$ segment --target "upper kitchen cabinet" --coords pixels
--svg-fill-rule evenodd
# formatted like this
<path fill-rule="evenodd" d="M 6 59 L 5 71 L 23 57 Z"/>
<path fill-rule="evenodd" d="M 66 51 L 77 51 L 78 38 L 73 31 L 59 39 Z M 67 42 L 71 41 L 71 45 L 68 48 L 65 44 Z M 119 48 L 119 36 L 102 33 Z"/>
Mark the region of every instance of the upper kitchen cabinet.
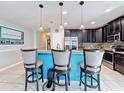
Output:
<path fill-rule="evenodd" d="M 103 32 L 102 39 L 103 37 L 103 42 L 107 42 L 107 29 L 106 31 L 107 27 L 108 26 L 103 26 L 105 27 L 102 27 Z"/>
<path fill-rule="evenodd" d="M 66 37 L 70 37 L 70 30 L 65 30 L 64 35 Z"/>
<path fill-rule="evenodd" d="M 92 42 L 96 42 L 96 30 L 94 28 L 92 31 Z"/>
<path fill-rule="evenodd" d="M 78 39 L 78 43 L 82 43 L 83 42 L 82 37 L 82 31 L 78 29 L 65 29 L 65 37 L 77 37 Z"/>
<path fill-rule="evenodd" d="M 102 41 L 103 37 L 102 39 L 103 33 L 103 32 L 102 28 L 100 28 L 96 30 L 96 41 L 97 43 L 101 43 L 103 40 Z"/>
<path fill-rule="evenodd" d="M 87 42 L 87 30 L 83 30 L 82 33 L 82 42 L 85 43 Z"/>
<path fill-rule="evenodd" d="M 108 23 L 107 28 L 107 34 L 108 36 L 112 35 L 117 34 L 120 32 L 121 32 L 121 27 L 120 18 L 118 18 Z"/>
<path fill-rule="evenodd" d="M 83 40 L 82 36 L 83 37 L 82 35 L 82 31 L 80 30 L 78 31 L 77 32 L 78 42 L 79 44 L 83 42 L 82 38 Z"/>
<path fill-rule="evenodd" d="M 92 29 L 88 29 L 87 31 L 86 29 L 87 35 L 87 42 L 92 42 Z"/>
<path fill-rule="evenodd" d="M 107 36 L 110 35 L 111 35 L 110 26 L 111 28 L 110 24 L 107 24 L 106 27 Z"/>
<path fill-rule="evenodd" d="M 123 41 L 124 43 L 124 17 L 122 18 L 121 19 L 121 41 Z"/>
<path fill-rule="evenodd" d="M 120 33 L 121 31 L 121 19 L 119 18 L 117 19 L 113 22 L 113 33 L 116 34 Z"/>

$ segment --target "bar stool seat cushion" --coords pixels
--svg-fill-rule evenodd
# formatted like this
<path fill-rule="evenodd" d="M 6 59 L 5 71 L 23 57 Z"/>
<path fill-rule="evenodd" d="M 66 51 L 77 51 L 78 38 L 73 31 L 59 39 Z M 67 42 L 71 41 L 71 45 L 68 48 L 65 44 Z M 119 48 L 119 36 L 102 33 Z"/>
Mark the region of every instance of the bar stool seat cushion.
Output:
<path fill-rule="evenodd" d="M 64 71 L 69 69 L 66 67 L 60 67 L 56 66 L 55 69 L 58 70 L 63 70 L 61 71 L 65 70 Z"/>
<path fill-rule="evenodd" d="M 71 69 L 71 65 L 68 67 L 60 67 L 56 66 L 55 69 L 58 70 L 65 70 L 63 71 L 67 70 L 70 70 Z"/>
<path fill-rule="evenodd" d="M 100 70 L 100 68 L 91 68 L 87 67 L 86 71 L 93 72 L 99 72 Z M 85 70 L 84 69 L 84 63 L 81 63 L 80 65 L 81 69 Z"/>
<path fill-rule="evenodd" d="M 37 61 L 37 68 L 41 66 L 42 64 L 43 66 L 43 62 L 39 61 Z M 35 68 L 35 65 L 25 65 L 25 68 Z"/>

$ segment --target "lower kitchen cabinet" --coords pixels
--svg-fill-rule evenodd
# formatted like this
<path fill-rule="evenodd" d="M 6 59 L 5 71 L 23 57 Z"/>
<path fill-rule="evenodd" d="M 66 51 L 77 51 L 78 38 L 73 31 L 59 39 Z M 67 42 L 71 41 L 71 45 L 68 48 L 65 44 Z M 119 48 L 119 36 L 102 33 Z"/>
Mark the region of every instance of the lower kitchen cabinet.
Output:
<path fill-rule="evenodd" d="M 114 53 L 114 70 L 115 70 L 123 74 L 124 74 L 124 54 Z"/>

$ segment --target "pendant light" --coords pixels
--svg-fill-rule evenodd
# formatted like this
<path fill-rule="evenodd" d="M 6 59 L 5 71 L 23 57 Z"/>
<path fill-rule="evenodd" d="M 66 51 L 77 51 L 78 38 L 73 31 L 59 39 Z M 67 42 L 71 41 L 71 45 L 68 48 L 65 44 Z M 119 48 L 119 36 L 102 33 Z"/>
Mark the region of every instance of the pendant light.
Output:
<path fill-rule="evenodd" d="M 60 24 L 59 28 L 61 29 L 65 29 L 64 28 L 62 20 L 62 10 L 63 2 L 61 2 L 59 3 L 60 9 Z"/>
<path fill-rule="evenodd" d="M 79 3 L 81 7 L 81 20 L 80 29 L 83 30 L 84 29 L 83 20 L 83 7 L 84 1 L 80 1 L 80 3 Z"/>
<path fill-rule="evenodd" d="M 42 31 L 43 31 L 43 27 L 42 20 L 42 13 L 43 5 L 41 4 L 39 4 L 40 10 L 40 25 L 39 30 Z"/>

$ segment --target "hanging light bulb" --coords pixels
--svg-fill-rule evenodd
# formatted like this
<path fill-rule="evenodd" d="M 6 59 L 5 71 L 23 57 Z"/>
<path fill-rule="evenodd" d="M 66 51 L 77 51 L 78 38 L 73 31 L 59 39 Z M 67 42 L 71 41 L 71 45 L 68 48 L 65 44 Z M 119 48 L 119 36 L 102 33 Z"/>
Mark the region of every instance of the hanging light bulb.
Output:
<path fill-rule="evenodd" d="M 84 3 L 84 1 L 80 1 L 80 3 L 79 3 L 81 6 L 81 21 L 80 30 L 83 30 L 85 28 L 83 24 L 83 17 L 82 19 L 83 14 L 82 16 L 83 9 L 82 8 L 84 7 L 82 7 Z"/>
<path fill-rule="evenodd" d="M 80 30 L 83 30 L 85 28 L 83 24 L 80 25 Z"/>
<path fill-rule="evenodd" d="M 43 27 L 41 25 L 39 28 L 40 31 L 43 31 Z"/>
<path fill-rule="evenodd" d="M 61 23 L 59 27 L 60 29 L 64 29 L 63 25 Z"/>
<path fill-rule="evenodd" d="M 61 18 L 60 19 L 60 22 L 61 20 L 59 28 L 62 29 L 64 29 L 64 27 L 62 23 L 62 10 L 63 2 L 60 2 L 59 5 L 61 7 L 60 14 Z"/>
<path fill-rule="evenodd" d="M 39 6 L 41 9 L 40 14 L 41 12 L 40 19 L 40 24 L 39 31 L 43 31 L 44 30 L 42 24 L 42 11 L 43 5 L 41 4 L 39 4 Z"/>

